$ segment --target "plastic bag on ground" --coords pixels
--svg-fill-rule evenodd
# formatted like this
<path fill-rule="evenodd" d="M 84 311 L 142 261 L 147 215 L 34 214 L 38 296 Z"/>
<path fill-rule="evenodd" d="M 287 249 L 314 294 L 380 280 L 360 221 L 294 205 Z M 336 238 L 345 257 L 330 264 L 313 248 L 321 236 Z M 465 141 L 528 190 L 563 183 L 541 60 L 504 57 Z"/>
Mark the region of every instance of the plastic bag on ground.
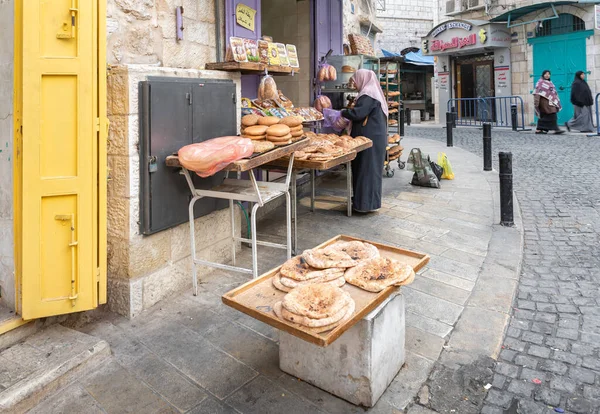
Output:
<path fill-rule="evenodd" d="M 351 121 L 341 116 L 341 111 L 325 108 L 323 110 L 324 119 L 323 126 L 326 128 L 330 128 L 334 129 L 338 133 L 342 131 L 347 128 Z"/>
<path fill-rule="evenodd" d="M 407 162 L 410 169 L 414 171 L 414 172 L 411 184 L 417 186 L 435 188 L 440 188 L 440 184 L 438 179 L 434 173 L 426 157 L 423 156 L 419 148 L 413 148 L 410 153 Z"/>
<path fill-rule="evenodd" d="M 446 154 L 442 152 L 443 153 L 438 153 L 438 159 L 437 163 L 443 168 L 443 172 L 442 177 L 444 179 L 453 180 L 455 176 L 452 169 L 451 165 L 448 159 Z"/>
<path fill-rule="evenodd" d="M 232 162 L 252 156 L 254 149 L 251 139 L 234 136 L 227 136 L 212 139 L 182 147 L 178 152 L 179 160 L 182 166 L 203 178 L 211 176 L 220 171 Z"/>

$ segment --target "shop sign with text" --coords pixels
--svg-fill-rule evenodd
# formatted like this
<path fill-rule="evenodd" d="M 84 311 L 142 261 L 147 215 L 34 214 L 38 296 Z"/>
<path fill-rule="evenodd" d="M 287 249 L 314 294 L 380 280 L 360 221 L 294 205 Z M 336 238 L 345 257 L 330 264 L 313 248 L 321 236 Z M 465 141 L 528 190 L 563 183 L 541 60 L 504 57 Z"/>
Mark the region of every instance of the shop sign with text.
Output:
<path fill-rule="evenodd" d="M 448 49 L 461 49 L 466 46 L 471 46 L 477 44 L 477 34 L 472 34 L 466 37 L 454 37 L 448 42 L 441 40 L 433 40 L 431 46 L 430 50 L 435 52 L 436 51 L 444 51 Z"/>

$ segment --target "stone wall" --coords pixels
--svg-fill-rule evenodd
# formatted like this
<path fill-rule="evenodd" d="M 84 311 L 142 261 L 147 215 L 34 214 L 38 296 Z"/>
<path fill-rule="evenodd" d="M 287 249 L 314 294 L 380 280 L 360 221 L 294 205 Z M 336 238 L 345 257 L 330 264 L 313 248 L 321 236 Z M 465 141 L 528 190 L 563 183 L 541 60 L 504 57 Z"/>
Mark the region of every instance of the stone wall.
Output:
<path fill-rule="evenodd" d="M 435 0 L 386 0 L 386 5 L 385 10 L 381 10 L 377 12 L 377 19 L 383 30 L 383 33 L 379 35 L 377 42 L 379 48 L 388 50 L 392 52 L 398 53 L 402 50 L 409 47 L 421 47 L 421 37 L 425 36 L 433 27 L 433 11 L 435 8 Z"/>
<path fill-rule="evenodd" d="M 14 0 L 1 0 L 0 5 L 0 25 L 3 34 L 0 38 L 0 292 L 0 303 L 11 308 L 15 308 L 14 259 L 13 204 L 13 99 L 14 25 Z"/>
<path fill-rule="evenodd" d="M 166 67 L 202 69 L 205 63 L 216 61 L 216 46 L 214 0 L 107 0 L 107 59 L 109 64 L 158 64 Z M 184 10 L 183 18 L 184 32 L 183 41 L 176 41 L 176 23 L 175 11 L 177 6 L 183 6 Z"/>
<path fill-rule="evenodd" d="M 348 34 L 361 34 L 361 25 L 365 25 L 368 26 L 371 22 L 377 25 L 376 4 L 375 0 L 343 0 L 343 29 L 344 43 L 348 43 Z M 352 5 L 354 5 L 354 14 L 352 11 Z"/>
<path fill-rule="evenodd" d="M 138 99 L 138 84 L 150 76 L 195 78 L 234 79 L 240 103 L 240 74 L 199 70 L 166 68 L 144 65 L 124 65 L 111 67 L 108 78 L 108 112 L 110 123 L 108 153 L 109 180 L 108 189 L 108 301 L 111 310 L 129 317 L 133 317 L 168 296 L 192 286 L 189 228 L 188 223 L 148 236 L 142 236 L 139 231 L 139 199 L 140 191 L 138 142 L 139 138 Z M 225 263 L 231 260 L 230 227 L 229 209 L 212 213 L 196 220 L 196 249 L 201 257 L 218 262 Z M 239 236 L 241 224 L 238 210 L 236 229 Z M 202 267 L 199 273 L 199 279 L 210 270 Z"/>
<path fill-rule="evenodd" d="M 511 45 L 512 94 L 523 97 L 525 109 L 525 125 L 534 123 L 534 114 L 532 93 L 539 74 L 533 74 L 533 47 L 527 43 L 527 32 L 534 32 L 538 22 L 525 25 L 513 27 L 510 32 L 515 34 L 516 41 Z M 469 11 L 451 16 L 445 14 L 446 0 L 438 0 L 436 11 L 437 18 L 434 26 L 444 21 L 455 19 L 480 20 L 488 20 L 514 8 L 518 8 L 537 3 L 531 0 L 519 1 L 513 1 L 501 0 L 495 1 L 487 14 L 484 9 Z M 591 72 L 588 76 L 588 82 L 593 93 L 600 91 L 600 34 L 597 33 L 586 41 L 587 53 L 587 71 Z M 555 6 L 558 13 L 569 13 L 581 18 L 585 23 L 586 30 L 594 29 L 594 5 L 564 5 L 566 6 Z M 551 9 L 546 9 L 541 11 L 531 13 L 521 18 L 522 21 L 532 21 L 554 15 Z"/>

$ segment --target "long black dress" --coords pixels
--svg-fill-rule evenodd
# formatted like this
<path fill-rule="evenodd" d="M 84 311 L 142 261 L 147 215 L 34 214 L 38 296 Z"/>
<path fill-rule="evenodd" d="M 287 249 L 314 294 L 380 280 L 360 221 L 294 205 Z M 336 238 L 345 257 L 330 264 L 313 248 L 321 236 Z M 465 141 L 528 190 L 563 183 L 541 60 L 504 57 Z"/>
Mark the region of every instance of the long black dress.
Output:
<path fill-rule="evenodd" d="M 358 153 L 357 157 L 352 162 L 352 176 L 354 194 L 353 201 L 353 209 L 366 212 L 381 208 L 383 172 L 387 143 L 387 120 L 381 106 L 380 102 L 364 94 L 355 103 L 355 108 L 342 111 L 342 116 L 352 121 L 352 137 L 365 136 L 373 141 L 373 147 Z M 367 122 L 364 127 L 363 124 L 368 116 Z"/>

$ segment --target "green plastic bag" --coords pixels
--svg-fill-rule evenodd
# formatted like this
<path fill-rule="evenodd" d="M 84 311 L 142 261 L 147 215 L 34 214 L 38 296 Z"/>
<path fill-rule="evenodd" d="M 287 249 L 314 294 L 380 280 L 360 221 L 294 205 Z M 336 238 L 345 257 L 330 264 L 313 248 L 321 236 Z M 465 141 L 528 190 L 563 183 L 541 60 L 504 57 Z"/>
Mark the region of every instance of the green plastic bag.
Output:
<path fill-rule="evenodd" d="M 452 170 L 452 169 L 451 165 L 445 153 L 438 153 L 438 157 L 437 162 L 443 169 L 442 179 L 444 179 L 453 180 L 455 176 Z"/>

